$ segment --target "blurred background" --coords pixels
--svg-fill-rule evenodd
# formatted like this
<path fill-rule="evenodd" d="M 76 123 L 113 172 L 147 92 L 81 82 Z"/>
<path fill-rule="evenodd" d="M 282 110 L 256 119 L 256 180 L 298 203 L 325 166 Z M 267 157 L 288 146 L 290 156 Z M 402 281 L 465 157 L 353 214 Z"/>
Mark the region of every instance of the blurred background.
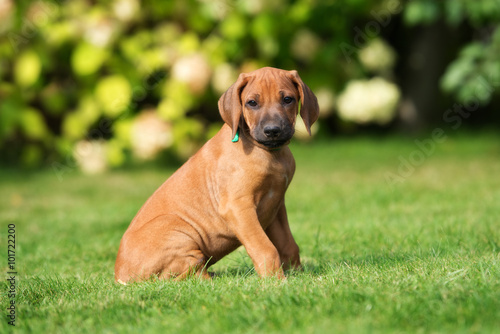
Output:
<path fill-rule="evenodd" d="M 499 100 L 500 72 L 500 0 L 494 0 L 346 0 L 342 1 L 286 0 L 273 1 L 255 0 L 170 0 L 164 1 L 117 0 L 113 1 L 61 0 L 26 1 L 0 0 L 0 164 L 28 168 L 49 167 L 60 173 L 76 167 L 87 173 L 97 173 L 113 168 L 151 161 L 184 161 L 222 126 L 217 107 L 217 99 L 236 79 L 238 74 L 266 66 L 297 70 L 304 81 L 317 95 L 321 111 L 320 119 L 313 129 L 314 136 L 329 140 L 338 136 L 377 135 L 389 133 L 422 134 L 445 126 L 454 131 L 500 128 Z M 298 129 L 297 140 L 308 140 L 305 131 Z"/>

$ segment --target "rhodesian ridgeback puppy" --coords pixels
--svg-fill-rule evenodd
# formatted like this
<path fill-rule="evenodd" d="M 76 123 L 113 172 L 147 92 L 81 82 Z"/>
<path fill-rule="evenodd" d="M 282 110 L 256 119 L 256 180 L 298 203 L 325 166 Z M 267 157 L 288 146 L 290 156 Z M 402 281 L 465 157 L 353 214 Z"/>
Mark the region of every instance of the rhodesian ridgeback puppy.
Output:
<path fill-rule="evenodd" d="M 300 114 L 309 133 L 311 125 L 318 119 L 319 109 L 316 97 L 302 81 L 296 71 L 288 71 L 267 67 L 248 73 L 240 74 L 239 78 L 220 98 L 218 104 L 220 113 L 225 123 L 219 132 L 169 178 L 145 203 L 132 221 L 121 241 L 115 266 L 115 280 L 120 283 L 143 280 L 152 277 L 182 279 L 196 274 L 209 279 L 207 268 L 241 245 L 245 248 L 260 276 L 285 278 L 284 269 L 301 267 L 299 250 L 290 230 L 285 206 L 284 196 L 295 172 L 295 161 L 287 145 L 292 138 L 300 103 Z"/>

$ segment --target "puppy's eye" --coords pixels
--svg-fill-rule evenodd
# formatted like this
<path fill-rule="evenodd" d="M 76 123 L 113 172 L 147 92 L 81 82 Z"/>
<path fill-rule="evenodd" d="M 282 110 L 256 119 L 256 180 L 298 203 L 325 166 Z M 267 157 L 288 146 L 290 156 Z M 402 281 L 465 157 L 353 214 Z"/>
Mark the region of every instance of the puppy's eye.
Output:
<path fill-rule="evenodd" d="M 259 104 L 254 100 L 249 100 L 248 102 L 247 100 L 247 105 L 251 107 L 255 107 Z"/>
<path fill-rule="evenodd" d="M 294 100 L 294 98 L 287 96 L 283 98 L 283 102 L 286 104 L 289 104 L 293 102 Z"/>

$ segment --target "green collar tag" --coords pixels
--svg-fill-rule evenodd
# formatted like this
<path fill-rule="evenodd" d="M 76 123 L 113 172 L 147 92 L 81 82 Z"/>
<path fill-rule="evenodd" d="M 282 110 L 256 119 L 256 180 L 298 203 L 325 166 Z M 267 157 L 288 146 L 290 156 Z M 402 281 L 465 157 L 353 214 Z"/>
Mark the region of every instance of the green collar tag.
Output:
<path fill-rule="evenodd" d="M 233 139 L 232 140 L 233 143 L 238 142 L 239 138 L 239 127 Z"/>

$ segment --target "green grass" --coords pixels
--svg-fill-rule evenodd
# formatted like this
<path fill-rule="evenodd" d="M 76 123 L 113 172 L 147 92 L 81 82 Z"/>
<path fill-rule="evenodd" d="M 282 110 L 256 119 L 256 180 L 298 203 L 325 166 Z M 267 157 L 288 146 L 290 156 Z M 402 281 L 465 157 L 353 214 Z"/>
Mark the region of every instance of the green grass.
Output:
<path fill-rule="evenodd" d="M 110 172 L 99 176 L 84 176 L 73 170 L 65 174 L 61 183 L 52 171 L 27 174 L 6 170 L 0 171 L 0 197 L 2 268 L 6 274 L 7 224 L 16 223 L 17 307 L 16 331 L 21 332 L 48 333 L 218 333 L 333 333 L 496 333 L 500 325 L 500 137 L 492 134 L 474 134 L 447 139 L 401 183 L 391 187 L 386 180 L 387 172 L 397 173 L 400 155 L 406 158 L 418 148 L 413 141 L 396 137 L 343 139 L 304 145 L 294 144 L 292 148 L 297 161 L 297 173 L 287 194 L 287 204 L 292 230 L 300 247 L 305 271 L 291 273 L 286 281 L 258 279 L 246 254 L 241 248 L 211 268 L 219 275 L 211 281 L 188 280 L 182 282 L 154 281 L 126 286 L 113 284 L 113 265 L 121 236 L 139 207 L 173 170 L 153 169 Z M 5 317 L 8 299 L 5 279 L 2 290 L 0 333 L 11 329 Z"/>

